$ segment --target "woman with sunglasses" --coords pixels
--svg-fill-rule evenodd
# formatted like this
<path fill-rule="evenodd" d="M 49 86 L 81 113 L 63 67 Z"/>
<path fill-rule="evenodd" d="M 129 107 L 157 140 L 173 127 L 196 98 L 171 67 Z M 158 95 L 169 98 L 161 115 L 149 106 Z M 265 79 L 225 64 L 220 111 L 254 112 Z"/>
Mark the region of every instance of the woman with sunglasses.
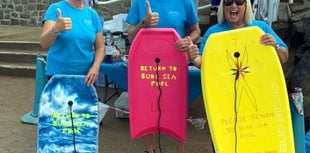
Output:
<path fill-rule="evenodd" d="M 190 45 L 188 52 L 189 59 L 196 67 L 200 68 L 201 64 L 201 56 L 205 45 L 210 35 L 214 33 L 226 31 L 240 28 L 253 26 L 257 26 L 262 29 L 265 33 L 261 38 L 261 43 L 265 45 L 269 45 L 275 47 L 278 54 L 280 60 L 282 64 L 286 62 L 289 56 L 288 49 L 287 45 L 283 41 L 268 24 L 263 21 L 253 19 L 253 15 L 251 5 L 251 0 L 221 0 L 218 10 L 218 23 L 210 27 L 204 35 L 202 39 L 200 49 L 198 49 L 197 45 Z"/>

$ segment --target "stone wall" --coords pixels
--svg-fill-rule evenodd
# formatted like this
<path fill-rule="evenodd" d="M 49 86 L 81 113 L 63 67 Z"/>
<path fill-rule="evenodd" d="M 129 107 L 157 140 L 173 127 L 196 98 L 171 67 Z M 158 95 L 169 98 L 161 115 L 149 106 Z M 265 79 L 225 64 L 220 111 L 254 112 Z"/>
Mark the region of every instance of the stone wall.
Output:
<path fill-rule="evenodd" d="M 0 0 L 0 24 L 5 25 L 10 25 L 33 26 L 41 26 L 42 21 L 42 17 L 45 11 L 51 3 L 55 2 L 60 0 Z M 125 13 L 127 12 L 130 5 L 130 0 L 126 0 L 125 2 L 120 2 L 107 6 L 98 6 L 95 8 L 100 15 L 107 19 L 111 19 L 111 15 L 112 16 L 119 13 Z"/>
<path fill-rule="evenodd" d="M 0 24 L 5 25 L 9 25 L 32 26 L 41 26 L 42 21 L 42 17 L 45 11 L 51 3 L 55 2 L 60 0 L 0 0 Z M 102 6 L 103 5 L 97 6 L 95 8 L 101 17 L 102 16 L 107 20 L 111 20 L 112 16 L 120 13 L 127 13 L 130 7 L 131 1 L 132 0 L 124 0 L 124 1 Z M 201 6 L 202 5 L 209 4 L 210 0 L 199 0 L 199 5 Z M 99 1 L 103 1 L 105 0 L 101 0 Z"/>
<path fill-rule="evenodd" d="M 0 24 L 9 25 L 13 25 L 34 26 L 41 26 L 42 16 L 48 5 L 53 2 L 58 1 L 56 0 L 0 0 Z"/>

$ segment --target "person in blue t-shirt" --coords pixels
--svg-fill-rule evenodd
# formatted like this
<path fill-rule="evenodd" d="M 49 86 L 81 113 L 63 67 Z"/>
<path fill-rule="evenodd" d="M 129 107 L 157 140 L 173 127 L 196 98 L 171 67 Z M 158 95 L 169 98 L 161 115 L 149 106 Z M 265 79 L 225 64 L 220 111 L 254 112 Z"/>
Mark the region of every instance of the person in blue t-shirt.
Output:
<path fill-rule="evenodd" d="M 132 5 L 129 11 L 127 16 L 126 21 L 129 25 L 128 36 L 129 41 L 133 41 L 136 35 L 141 28 L 153 27 L 160 28 L 174 28 L 179 35 L 182 39 L 176 42 L 177 48 L 180 50 L 187 50 L 189 44 L 188 39 L 185 39 L 185 36 L 189 36 L 194 43 L 197 41 L 201 33 L 199 25 L 199 20 L 197 12 L 196 6 L 193 0 L 168 0 L 170 1 L 162 0 L 134 0 Z"/>
<path fill-rule="evenodd" d="M 196 6 L 193 0 L 148 0 L 150 1 L 142 0 L 134 0 L 127 16 L 126 21 L 129 25 L 128 38 L 131 43 L 141 28 L 174 28 L 181 38 L 180 40 L 176 41 L 176 48 L 181 51 L 187 51 L 189 45 L 196 42 L 200 36 L 201 33 L 199 25 L 199 20 L 197 12 Z M 155 152 L 153 144 L 154 142 L 154 135 L 146 135 L 145 138 L 145 153 L 153 153 Z M 185 145 L 183 141 L 178 141 L 177 148 L 177 153 L 184 153 L 184 145 Z M 188 37 L 188 39 L 185 38 Z"/>
<path fill-rule="evenodd" d="M 50 77 L 57 74 L 86 75 L 85 83 L 89 85 L 94 84 L 98 77 L 101 62 L 103 61 L 105 55 L 103 39 L 102 27 L 99 16 L 96 11 L 89 7 L 83 6 L 83 1 L 69 0 L 65 0 L 50 4 L 44 16 L 42 32 L 40 38 L 40 44 L 43 49 L 48 49 L 47 56 L 46 75 Z"/>
<path fill-rule="evenodd" d="M 254 26 L 257 26 L 262 29 L 265 33 L 260 40 L 262 44 L 267 45 L 273 46 L 276 50 L 280 60 L 283 65 L 287 60 L 289 55 L 287 46 L 284 42 L 268 24 L 263 21 L 253 19 L 253 14 L 251 6 L 251 0 L 221 0 L 218 10 L 218 24 L 213 25 L 207 30 L 202 39 L 200 49 L 195 45 L 190 45 L 188 52 L 189 58 L 190 60 L 195 66 L 200 68 L 201 64 L 201 56 L 203 52 L 204 47 L 206 44 L 207 40 L 211 34 L 219 32 L 231 30 L 239 28 Z"/>

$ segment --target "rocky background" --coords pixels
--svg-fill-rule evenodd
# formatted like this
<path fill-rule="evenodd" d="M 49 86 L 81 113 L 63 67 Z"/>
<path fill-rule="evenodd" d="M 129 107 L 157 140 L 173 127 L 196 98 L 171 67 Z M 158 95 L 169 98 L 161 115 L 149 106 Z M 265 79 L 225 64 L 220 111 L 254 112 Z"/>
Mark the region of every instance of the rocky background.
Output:
<path fill-rule="evenodd" d="M 285 23 L 278 23 L 272 24 L 276 30 L 281 36 L 288 44 L 290 49 L 290 57 L 288 62 L 283 66 L 284 70 L 287 81 L 288 88 L 292 90 L 296 87 L 301 87 L 303 90 L 304 100 L 305 118 L 305 122 L 306 130 L 310 128 L 310 28 L 307 26 L 310 26 L 310 0 L 305 0 L 301 3 L 292 4 L 288 6 L 291 11 L 289 15 L 289 20 Z"/>
<path fill-rule="evenodd" d="M 50 4 L 61 0 L 0 0 L 0 24 L 5 25 L 11 25 L 34 26 L 41 26 L 42 21 L 42 17 L 44 13 Z M 130 0 L 124 0 L 124 1 L 111 4 L 103 6 L 96 6 L 95 9 L 97 10 L 99 14 L 107 19 L 111 19 L 112 16 L 119 13 L 125 13 L 127 12 L 129 7 L 130 7 Z M 102 1 L 107 1 L 105 0 L 99 0 Z"/>

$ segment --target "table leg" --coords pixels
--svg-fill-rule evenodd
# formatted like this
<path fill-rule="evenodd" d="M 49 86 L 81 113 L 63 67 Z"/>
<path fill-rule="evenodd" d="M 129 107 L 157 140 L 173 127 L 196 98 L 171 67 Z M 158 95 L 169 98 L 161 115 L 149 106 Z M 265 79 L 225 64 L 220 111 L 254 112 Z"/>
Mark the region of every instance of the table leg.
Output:
<path fill-rule="evenodd" d="M 115 96 L 118 96 L 116 97 L 120 96 L 120 94 L 119 90 L 117 86 L 114 82 L 109 80 L 107 76 L 105 75 L 104 77 L 105 81 L 104 79 L 105 83 L 104 92 L 104 96 L 103 103 L 106 103 L 110 100 Z M 108 96 L 108 89 L 110 84 L 113 84 L 114 88 L 113 86 L 114 90 L 112 94 Z"/>

